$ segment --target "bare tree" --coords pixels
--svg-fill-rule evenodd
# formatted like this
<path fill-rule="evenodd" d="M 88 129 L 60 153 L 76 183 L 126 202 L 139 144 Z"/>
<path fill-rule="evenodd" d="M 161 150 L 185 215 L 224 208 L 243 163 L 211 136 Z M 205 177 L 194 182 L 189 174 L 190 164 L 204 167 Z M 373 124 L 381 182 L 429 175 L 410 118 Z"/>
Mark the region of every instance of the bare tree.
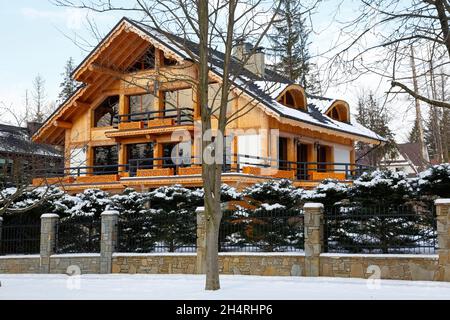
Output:
<path fill-rule="evenodd" d="M 33 112 L 34 114 L 32 116 L 34 121 L 39 122 L 43 122 L 44 118 L 44 109 L 46 101 L 45 85 L 45 81 L 42 77 L 41 75 L 37 75 L 33 82 L 33 90 L 32 94 L 33 100 L 33 108 L 34 108 Z"/>
<path fill-rule="evenodd" d="M 450 32 L 449 28 L 450 10 L 450 2 L 446 0 L 407 0 L 403 1 L 391 0 L 360 0 L 359 11 L 355 10 L 357 17 L 341 23 L 341 34 L 334 46 L 338 50 L 330 57 L 328 66 L 338 66 L 330 69 L 330 78 L 339 83 L 346 81 L 350 82 L 364 74 L 373 73 L 391 81 L 391 94 L 406 93 L 413 98 L 424 102 L 434 107 L 450 108 L 450 103 L 437 97 L 430 96 L 412 87 L 411 66 L 408 62 L 412 48 L 418 51 L 424 48 L 431 48 L 431 58 L 432 64 L 424 67 L 428 70 L 416 75 L 418 80 L 424 82 L 429 72 L 434 72 L 436 76 L 440 75 L 439 70 L 447 70 L 442 73 L 442 77 L 448 77 L 448 69 L 450 61 Z M 339 7 L 348 2 L 344 0 L 339 3 Z M 423 65 L 427 65 L 429 61 L 422 61 Z"/>
<path fill-rule="evenodd" d="M 276 13 L 280 6 L 279 1 L 253 0 L 220 0 L 208 1 L 168 0 L 130 1 L 130 5 L 116 5 L 110 1 L 83 1 L 53 0 L 56 5 L 87 9 L 97 12 L 106 12 L 119 11 L 137 15 L 155 32 L 163 35 L 172 46 L 186 53 L 190 60 L 179 63 L 170 70 L 159 70 L 156 64 L 156 75 L 139 77 L 124 77 L 125 70 L 119 70 L 110 65 L 99 65 L 93 67 L 146 89 L 151 93 L 155 91 L 154 82 L 165 84 L 175 81 L 183 81 L 193 86 L 201 112 L 202 150 L 201 164 L 203 169 L 202 175 L 205 193 L 206 242 L 206 258 L 205 265 L 207 290 L 220 290 L 218 256 L 218 243 L 219 229 L 222 217 L 221 195 L 223 151 L 225 143 L 225 132 L 229 124 L 250 111 L 256 106 L 256 101 L 251 100 L 244 106 L 230 112 L 228 107 L 233 100 L 238 99 L 243 93 L 243 89 L 255 80 L 244 78 L 241 74 L 264 40 L 270 28 L 276 20 Z M 237 44 L 243 39 L 254 42 L 253 48 L 239 62 L 232 56 Z M 193 78 L 178 72 L 183 68 L 190 68 L 193 64 L 197 69 L 197 76 Z M 217 86 L 214 96 L 214 103 L 209 103 L 210 87 L 212 74 Z M 308 6 L 304 5 L 304 15 L 308 14 L 318 1 L 312 1 Z M 220 72 L 213 66 L 212 61 L 219 58 L 222 64 Z M 213 136 L 213 118 L 217 123 L 217 133 Z"/>

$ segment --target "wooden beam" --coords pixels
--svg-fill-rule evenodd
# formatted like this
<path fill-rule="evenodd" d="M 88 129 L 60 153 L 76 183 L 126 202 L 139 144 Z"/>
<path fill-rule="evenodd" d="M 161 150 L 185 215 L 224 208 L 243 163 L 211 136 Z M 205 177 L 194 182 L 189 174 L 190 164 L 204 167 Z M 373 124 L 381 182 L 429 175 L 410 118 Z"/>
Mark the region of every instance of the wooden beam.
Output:
<path fill-rule="evenodd" d="M 74 103 L 74 106 L 78 108 L 88 109 L 90 108 L 90 104 L 78 101 Z"/>
<path fill-rule="evenodd" d="M 124 73 L 105 67 L 95 64 L 93 64 L 89 66 L 89 69 L 90 71 L 104 74 L 110 75 L 119 79 L 121 79 L 125 77 L 126 76 Z"/>
<path fill-rule="evenodd" d="M 53 124 L 56 128 L 57 127 L 65 129 L 71 129 L 73 126 L 74 125 L 70 122 L 58 120 L 56 121 L 54 121 Z"/>

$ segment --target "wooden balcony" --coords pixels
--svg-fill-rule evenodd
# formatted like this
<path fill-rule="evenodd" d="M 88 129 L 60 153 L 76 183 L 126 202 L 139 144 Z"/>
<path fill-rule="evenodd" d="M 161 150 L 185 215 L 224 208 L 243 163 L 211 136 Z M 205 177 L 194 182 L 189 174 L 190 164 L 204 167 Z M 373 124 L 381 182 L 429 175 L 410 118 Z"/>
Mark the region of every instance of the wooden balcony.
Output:
<path fill-rule="evenodd" d="M 168 185 L 179 184 L 189 187 L 199 187 L 203 186 L 201 165 L 198 165 L 198 159 L 181 158 L 177 159 L 167 158 L 154 158 L 150 159 L 131 159 L 127 165 L 119 165 L 91 167 L 65 168 L 47 175 L 38 177 L 32 181 L 34 185 L 42 185 L 45 180 L 48 184 L 63 185 L 66 190 L 77 192 L 89 188 L 97 188 L 119 192 L 128 187 L 150 189 Z M 253 184 L 274 179 L 288 179 L 293 181 L 294 185 L 305 188 L 313 188 L 325 179 L 333 179 L 350 183 L 364 172 L 371 171 L 375 168 L 349 163 L 320 163 L 280 162 L 276 165 L 269 165 L 273 160 L 241 155 L 233 155 L 227 159 L 236 159 L 223 165 L 223 182 L 241 189 Z"/>
<path fill-rule="evenodd" d="M 159 111 L 155 111 L 138 113 L 124 114 L 117 116 L 116 120 L 117 126 L 115 130 L 106 132 L 105 136 L 109 138 L 136 137 L 150 135 L 155 135 L 171 133 L 176 130 L 186 130 L 191 131 L 194 129 L 193 108 L 178 108 L 178 109 Z"/>

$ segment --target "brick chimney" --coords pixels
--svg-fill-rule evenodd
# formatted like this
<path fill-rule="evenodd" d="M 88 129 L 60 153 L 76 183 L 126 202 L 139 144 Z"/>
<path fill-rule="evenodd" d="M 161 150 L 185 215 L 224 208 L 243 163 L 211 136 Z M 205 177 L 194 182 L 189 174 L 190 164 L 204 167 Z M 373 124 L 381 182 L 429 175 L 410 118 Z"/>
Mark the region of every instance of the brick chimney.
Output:
<path fill-rule="evenodd" d="M 32 136 L 39 130 L 42 125 L 42 123 L 35 121 L 27 121 L 27 129 L 30 136 Z"/>
<path fill-rule="evenodd" d="M 265 69 L 265 55 L 263 47 L 259 47 L 255 48 L 251 43 L 246 42 L 242 40 L 239 40 L 235 49 L 234 56 L 237 60 L 243 61 L 250 55 L 251 55 L 244 67 L 256 75 L 260 77 L 264 77 Z"/>

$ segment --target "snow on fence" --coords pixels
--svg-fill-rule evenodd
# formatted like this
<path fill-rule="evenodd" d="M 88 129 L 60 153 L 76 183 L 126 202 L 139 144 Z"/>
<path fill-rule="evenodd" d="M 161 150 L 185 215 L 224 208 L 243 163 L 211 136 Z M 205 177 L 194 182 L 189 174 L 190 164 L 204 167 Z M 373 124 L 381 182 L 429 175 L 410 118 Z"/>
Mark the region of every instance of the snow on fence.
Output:
<path fill-rule="evenodd" d="M 324 218 L 324 252 L 338 253 L 407 254 L 431 254 L 435 253 L 437 242 L 436 220 L 435 207 L 431 205 L 415 204 L 413 205 L 387 206 L 380 205 L 376 206 L 363 206 L 341 205 L 326 208 Z"/>

